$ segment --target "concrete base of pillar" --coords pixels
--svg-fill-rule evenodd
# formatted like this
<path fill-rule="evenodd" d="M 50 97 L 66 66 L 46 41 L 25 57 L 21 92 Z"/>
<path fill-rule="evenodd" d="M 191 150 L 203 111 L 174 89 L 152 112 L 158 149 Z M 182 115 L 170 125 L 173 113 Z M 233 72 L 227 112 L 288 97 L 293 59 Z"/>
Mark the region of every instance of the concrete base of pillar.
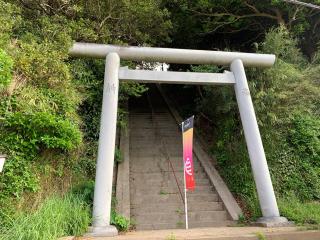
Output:
<path fill-rule="evenodd" d="M 267 227 L 282 227 L 293 226 L 294 224 L 294 223 L 287 220 L 287 218 L 283 217 L 262 217 L 257 220 L 257 221 L 252 224 L 256 226 Z"/>
<path fill-rule="evenodd" d="M 89 227 L 89 229 L 88 233 L 85 234 L 85 236 L 92 237 L 111 237 L 116 236 L 118 235 L 118 231 L 116 227 L 112 225 L 108 225 L 110 226 L 100 227 Z"/>

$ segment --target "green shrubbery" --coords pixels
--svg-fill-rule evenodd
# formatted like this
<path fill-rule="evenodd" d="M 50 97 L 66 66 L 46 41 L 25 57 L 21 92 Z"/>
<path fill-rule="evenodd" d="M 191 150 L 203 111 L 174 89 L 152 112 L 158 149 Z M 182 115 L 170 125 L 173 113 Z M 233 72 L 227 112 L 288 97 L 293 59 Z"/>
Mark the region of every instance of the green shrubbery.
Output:
<path fill-rule="evenodd" d="M 36 211 L 32 213 L 28 212 L 20 214 L 7 225 L 7 227 L 2 227 L 0 235 L 1 240 L 21 239 L 26 240 L 55 240 L 60 237 L 65 236 L 79 236 L 86 232 L 90 222 L 90 214 L 88 205 L 79 197 L 75 195 L 67 195 L 63 197 L 55 196 L 46 199 Z"/>
<path fill-rule="evenodd" d="M 7 55 L 4 51 L 0 49 L 0 91 L 1 91 L 7 87 L 10 83 L 12 79 L 12 76 L 13 62 L 10 56 Z"/>
<path fill-rule="evenodd" d="M 297 115 L 293 117 L 292 122 L 292 127 L 289 132 L 288 141 L 297 152 L 300 158 L 304 158 L 305 160 L 309 162 L 313 165 L 318 166 L 320 165 L 320 140 L 319 136 L 320 132 L 320 118 L 317 116 L 311 116 L 307 114 Z M 320 196 L 319 197 L 320 200 Z"/>
<path fill-rule="evenodd" d="M 47 112 L 39 112 L 32 114 L 26 114 L 19 112 L 6 115 L 6 120 L 3 127 L 5 131 L 4 141 L 11 146 L 15 146 L 19 149 L 13 149 L 19 151 L 29 151 L 30 154 L 45 148 L 47 149 L 54 148 L 64 150 L 71 150 L 77 147 L 81 142 L 81 133 L 77 127 L 69 121 L 61 118 L 61 117 L 53 115 Z M 27 150 L 21 149 L 22 146 L 29 149 Z"/>
<path fill-rule="evenodd" d="M 27 219 L 27 214 L 20 218 L 20 213 L 26 208 L 36 209 L 50 191 L 56 190 L 65 192 L 76 183 L 92 179 L 95 169 L 95 165 L 103 88 L 104 60 L 80 59 L 71 59 L 68 54 L 73 41 L 80 41 L 118 43 L 153 43 L 167 40 L 170 24 L 167 11 L 159 7 L 159 2 L 149 1 L 136 3 L 125 1 L 115 1 L 116 8 L 104 2 L 98 4 L 91 2 L 51 2 L 44 5 L 38 1 L 0 1 L 0 135 L 0 153 L 7 153 L 7 160 L 0 178 L 0 226 L 15 227 L 11 222 L 10 218 Z M 138 96 L 147 89 L 141 84 L 124 83 L 120 85 L 119 123 L 125 126 L 123 103 L 129 96 Z M 97 5 L 105 11 L 97 12 Z M 146 32 L 145 23 L 150 27 Z M 133 66 L 137 63 L 125 63 Z M 66 207 L 60 211 L 69 211 Z M 53 221 L 54 215 L 47 221 Z M 28 199 L 36 200 L 27 203 Z M 115 159 L 119 159 L 119 153 Z"/>
<path fill-rule="evenodd" d="M 77 195 L 81 196 L 82 199 L 91 207 L 92 207 L 93 200 L 94 186 L 94 182 L 92 181 L 87 181 L 83 183 L 79 185 L 78 185 L 72 189 L 72 192 Z M 112 200 L 111 217 L 110 221 L 112 225 L 116 226 L 119 231 L 125 231 L 129 230 L 131 224 L 130 220 L 116 212 L 116 208 L 117 200 L 113 196 Z"/>
<path fill-rule="evenodd" d="M 294 196 L 290 196 L 290 197 L 283 198 L 278 201 L 278 202 L 280 209 L 282 215 L 285 216 L 291 220 L 298 224 L 315 224 L 320 225 L 320 203 L 316 201 L 312 202 L 302 202 Z"/>
<path fill-rule="evenodd" d="M 119 231 L 128 231 L 130 227 L 130 220 L 123 216 L 118 214 L 117 212 L 113 210 L 111 215 L 111 219 L 110 223 L 115 226 L 116 226 Z"/>
<path fill-rule="evenodd" d="M 111 220 L 110 219 L 111 224 L 116 226 L 119 231 L 125 231 L 129 230 L 130 227 L 132 223 L 130 220 L 123 216 L 117 213 L 116 209 L 117 201 L 117 200 L 114 196 L 112 199 Z"/>
<path fill-rule="evenodd" d="M 0 152 L 8 155 L 0 181 L 0 217 L 1 225 L 8 225 L 8 219 L 17 215 L 18 211 L 16 207 L 17 202 L 22 200 L 24 194 L 37 192 L 41 187 L 41 167 L 40 159 L 44 152 L 54 148 L 58 157 L 60 152 L 65 152 L 78 148 L 82 140 L 82 134 L 80 130 L 80 121 L 77 112 L 77 106 L 81 100 L 75 88 L 71 83 L 72 79 L 68 66 L 65 62 L 67 55 L 66 51 L 71 44 L 71 37 L 66 35 L 65 31 L 54 32 L 59 26 L 54 22 L 44 21 L 45 17 L 36 19 L 43 30 L 30 31 L 35 26 L 28 20 L 20 21 L 23 17 L 20 8 L 15 5 L 0 1 L 0 19 L 6 23 L 1 26 L 0 43 L 0 63 L 1 67 L 0 74 L 0 92 L 2 96 L 0 100 Z M 62 44 L 62 47 L 57 48 L 57 44 Z"/>

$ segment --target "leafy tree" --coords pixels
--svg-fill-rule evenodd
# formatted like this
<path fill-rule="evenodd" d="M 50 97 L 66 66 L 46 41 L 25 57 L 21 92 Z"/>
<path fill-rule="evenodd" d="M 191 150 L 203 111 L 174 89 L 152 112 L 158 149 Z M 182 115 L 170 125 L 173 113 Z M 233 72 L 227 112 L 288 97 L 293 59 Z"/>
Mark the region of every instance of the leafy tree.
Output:
<path fill-rule="evenodd" d="M 252 43 L 262 41 L 267 30 L 275 26 L 283 25 L 290 31 L 294 33 L 302 39 L 305 52 L 312 58 L 316 50 L 316 45 L 320 38 L 319 32 L 319 21 L 320 11 L 288 3 L 284 1 L 265 1 L 236 0 L 230 1 L 222 0 L 218 1 L 198 0 L 194 1 L 180 0 L 174 1 L 165 1 L 165 6 L 167 6 L 171 13 L 175 31 L 173 38 L 173 46 L 183 46 L 189 48 L 223 49 L 228 48 L 243 49 L 247 51 L 252 49 Z M 309 1 L 310 3 L 319 4 L 319 0 Z"/>

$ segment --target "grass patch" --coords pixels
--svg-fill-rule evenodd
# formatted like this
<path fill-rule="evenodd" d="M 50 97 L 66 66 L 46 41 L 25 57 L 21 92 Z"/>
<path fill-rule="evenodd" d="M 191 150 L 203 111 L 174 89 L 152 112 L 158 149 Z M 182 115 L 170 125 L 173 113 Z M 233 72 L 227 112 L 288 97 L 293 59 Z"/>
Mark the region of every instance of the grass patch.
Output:
<path fill-rule="evenodd" d="M 170 235 L 166 237 L 166 240 L 176 240 L 177 239 L 175 235 L 172 233 Z"/>
<path fill-rule="evenodd" d="M 183 215 L 184 214 L 184 210 L 183 210 L 179 208 L 178 209 L 177 208 L 175 212 L 180 215 Z"/>
<path fill-rule="evenodd" d="M 169 193 L 164 190 L 161 189 L 159 192 L 159 195 L 168 195 Z"/>
<path fill-rule="evenodd" d="M 302 202 L 295 198 L 296 197 L 291 196 L 291 197 L 284 198 L 279 200 L 279 206 L 281 213 L 281 215 L 286 217 L 290 220 L 295 222 L 297 224 L 310 224 L 319 225 L 320 223 L 320 203 L 318 202 Z"/>
<path fill-rule="evenodd" d="M 111 213 L 111 224 L 116 226 L 116 227 L 120 232 L 124 232 L 129 230 L 129 229 L 132 224 L 131 224 L 130 220 L 123 216 L 119 214 L 113 209 Z"/>
<path fill-rule="evenodd" d="M 176 224 L 177 227 L 179 228 L 184 226 L 184 222 L 182 221 L 178 221 Z"/>
<path fill-rule="evenodd" d="M 116 209 L 117 201 L 117 200 L 113 195 L 112 200 L 111 214 L 111 218 L 110 220 L 112 225 L 115 225 L 118 230 L 118 231 L 123 232 L 127 231 L 131 228 L 132 228 L 134 224 L 133 219 L 132 221 L 121 215 L 117 213 Z M 81 197 L 87 204 L 87 205 L 91 207 L 90 212 L 92 212 L 92 208 L 94 193 L 94 181 L 87 181 L 73 188 L 72 191 L 75 194 L 81 196 Z"/>
<path fill-rule="evenodd" d="M 266 235 L 265 237 L 264 233 L 260 232 L 257 232 L 256 235 L 259 240 L 267 240 Z"/>
<path fill-rule="evenodd" d="M 63 197 L 57 196 L 53 196 L 49 198 L 34 212 L 21 214 L 16 218 L 12 220 L 8 227 L 1 229 L 0 238 L 2 240 L 16 239 L 31 240 L 54 240 L 60 237 L 70 235 L 74 235 L 78 236 L 83 234 L 87 229 L 87 228 L 90 223 L 89 207 L 82 199 L 77 196 L 70 194 Z"/>

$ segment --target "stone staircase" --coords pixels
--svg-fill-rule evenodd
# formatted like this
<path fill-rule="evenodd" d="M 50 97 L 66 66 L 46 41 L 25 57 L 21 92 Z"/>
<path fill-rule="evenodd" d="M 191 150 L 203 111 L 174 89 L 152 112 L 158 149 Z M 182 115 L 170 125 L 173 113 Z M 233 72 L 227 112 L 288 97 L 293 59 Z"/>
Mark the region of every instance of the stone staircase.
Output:
<path fill-rule="evenodd" d="M 151 89 L 148 94 L 152 94 L 152 98 L 145 96 L 138 99 L 130 103 L 129 126 L 130 124 L 130 210 L 131 218 L 134 222 L 137 230 L 149 230 L 164 229 L 185 228 L 185 223 L 184 206 L 182 198 L 184 193 L 183 184 L 182 136 L 177 124 L 162 100 L 160 94 Z M 229 215 L 199 161 L 194 154 L 194 163 L 196 187 L 195 191 L 187 193 L 188 205 L 189 228 L 203 227 L 226 226 L 234 222 L 230 220 Z M 179 192 L 178 184 L 181 187 Z"/>

